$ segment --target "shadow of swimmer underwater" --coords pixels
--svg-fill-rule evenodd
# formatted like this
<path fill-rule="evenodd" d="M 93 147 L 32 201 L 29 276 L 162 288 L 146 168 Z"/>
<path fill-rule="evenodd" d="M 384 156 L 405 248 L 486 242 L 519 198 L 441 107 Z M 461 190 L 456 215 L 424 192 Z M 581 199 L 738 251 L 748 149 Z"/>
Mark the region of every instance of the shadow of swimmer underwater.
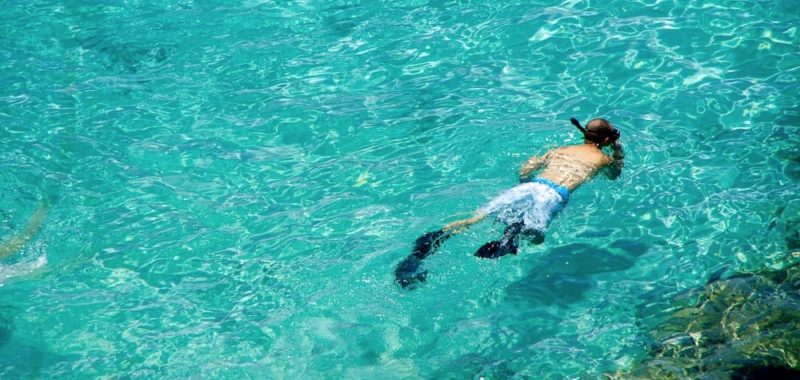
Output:
<path fill-rule="evenodd" d="M 4 259 L 24 246 L 38 231 L 47 215 L 48 209 L 47 204 L 41 201 L 39 204 L 26 225 L 20 232 L 4 240 L 0 245 L 0 260 Z"/>
<path fill-rule="evenodd" d="M 580 144 L 564 146 L 551 150 L 540 156 L 531 156 L 519 169 L 520 184 L 505 191 L 475 212 L 472 217 L 447 224 L 442 229 L 426 233 L 416 239 L 412 253 L 400 262 L 395 270 L 396 281 L 402 288 L 412 288 L 426 280 L 427 270 L 419 270 L 423 260 L 435 252 L 447 239 L 490 216 L 506 225 L 502 238 L 485 243 L 475 253 L 476 257 L 492 259 L 517 253 L 520 239 L 525 238 L 536 244 L 543 243 L 546 231 L 551 221 L 566 205 L 572 192 L 583 183 L 601 172 L 611 179 L 618 178 L 624 165 L 624 154 L 622 146 L 619 142 L 620 132 L 606 120 L 600 118 L 592 119 L 584 128 L 576 118 L 570 118 L 571 123 L 582 132 L 584 141 Z M 612 147 L 610 156 L 602 150 L 606 147 Z M 541 170 L 538 175 L 532 178 L 532 173 L 537 170 Z"/>

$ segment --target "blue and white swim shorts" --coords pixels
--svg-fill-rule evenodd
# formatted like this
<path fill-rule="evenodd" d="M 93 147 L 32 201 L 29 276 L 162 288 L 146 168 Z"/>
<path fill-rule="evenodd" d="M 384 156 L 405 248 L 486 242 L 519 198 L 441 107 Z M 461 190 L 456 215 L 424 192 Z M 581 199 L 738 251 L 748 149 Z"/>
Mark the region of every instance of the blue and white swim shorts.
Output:
<path fill-rule="evenodd" d="M 508 225 L 520 222 L 524 224 L 523 231 L 530 230 L 545 231 L 553 218 L 563 209 L 569 198 L 569 191 L 565 187 L 543 178 L 535 178 L 531 182 L 523 183 L 503 192 L 478 211 L 488 215 L 493 215 L 498 220 Z"/>

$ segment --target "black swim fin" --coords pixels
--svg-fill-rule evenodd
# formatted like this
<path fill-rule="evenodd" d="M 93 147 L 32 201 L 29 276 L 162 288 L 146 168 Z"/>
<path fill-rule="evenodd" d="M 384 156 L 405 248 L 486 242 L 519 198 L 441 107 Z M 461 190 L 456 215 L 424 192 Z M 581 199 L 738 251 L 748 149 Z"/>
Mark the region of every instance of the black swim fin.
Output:
<path fill-rule="evenodd" d="M 414 287 L 411 285 L 426 281 L 427 271 L 419 271 L 422 260 L 434 253 L 437 248 L 451 235 L 441 230 L 429 232 L 416 239 L 412 253 L 399 263 L 395 271 L 395 277 L 398 284 L 405 288 Z"/>
<path fill-rule="evenodd" d="M 503 236 L 502 241 L 492 241 L 481 246 L 475 254 L 475 256 L 483 258 L 497 258 L 509 254 L 517 254 L 518 248 L 517 242 L 524 225 L 523 223 L 515 223 L 506 227 Z"/>
<path fill-rule="evenodd" d="M 498 258 L 504 256 L 508 254 L 517 254 L 518 247 L 513 241 L 509 241 L 504 244 L 500 241 L 492 241 L 481 246 L 475 254 L 475 256 L 483 258 Z"/>
<path fill-rule="evenodd" d="M 416 239 L 414 250 L 412 251 L 412 255 L 422 260 L 434 252 L 441 244 L 445 240 L 451 236 L 442 230 L 431 232 L 429 232 Z"/>
<path fill-rule="evenodd" d="M 418 271 L 421 261 L 421 260 L 411 255 L 410 255 L 399 263 L 395 271 L 396 282 L 403 288 L 407 288 L 418 283 L 426 281 L 427 271 Z"/>

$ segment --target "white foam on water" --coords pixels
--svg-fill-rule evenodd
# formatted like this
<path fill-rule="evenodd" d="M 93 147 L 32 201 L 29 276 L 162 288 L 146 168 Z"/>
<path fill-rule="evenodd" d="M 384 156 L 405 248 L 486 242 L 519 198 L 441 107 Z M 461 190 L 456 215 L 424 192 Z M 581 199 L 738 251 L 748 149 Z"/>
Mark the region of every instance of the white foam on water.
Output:
<path fill-rule="evenodd" d="M 40 255 L 17 263 L 6 265 L 0 263 L 0 286 L 3 286 L 8 279 L 24 276 L 28 275 L 41 268 L 47 264 L 47 257 L 44 253 Z"/>

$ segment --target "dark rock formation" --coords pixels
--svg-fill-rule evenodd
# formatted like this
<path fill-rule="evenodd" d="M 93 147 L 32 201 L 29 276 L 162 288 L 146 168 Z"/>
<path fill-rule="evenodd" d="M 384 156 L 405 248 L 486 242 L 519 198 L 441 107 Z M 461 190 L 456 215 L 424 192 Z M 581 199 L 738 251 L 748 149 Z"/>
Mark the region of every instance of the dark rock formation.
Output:
<path fill-rule="evenodd" d="M 651 302 L 643 305 L 640 313 L 643 329 L 648 331 L 648 338 L 653 341 L 649 356 L 637 363 L 629 371 L 608 375 L 612 378 L 637 379 L 754 379 L 759 378 L 800 379 L 800 264 L 785 269 L 748 274 L 737 274 L 725 279 L 715 279 L 703 287 L 686 292 L 666 302 Z"/>

